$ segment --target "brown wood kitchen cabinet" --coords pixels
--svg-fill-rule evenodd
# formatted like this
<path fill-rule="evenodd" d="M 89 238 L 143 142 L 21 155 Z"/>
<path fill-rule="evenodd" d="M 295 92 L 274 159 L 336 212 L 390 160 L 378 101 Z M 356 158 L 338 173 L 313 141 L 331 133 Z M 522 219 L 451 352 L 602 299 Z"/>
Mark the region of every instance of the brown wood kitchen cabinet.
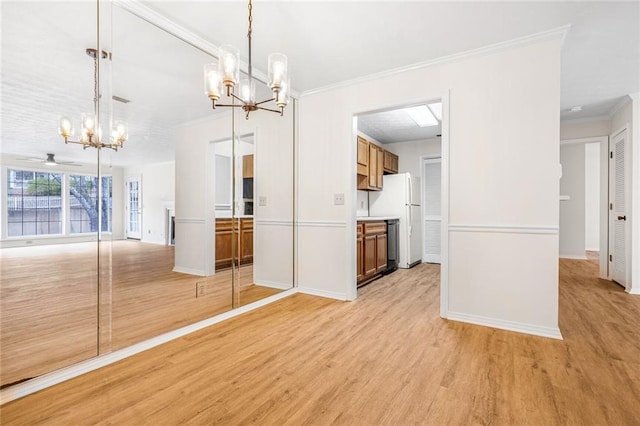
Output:
<path fill-rule="evenodd" d="M 357 222 L 357 264 L 356 266 L 358 286 L 365 284 L 380 276 L 387 266 L 387 245 L 386 222 L 383 221 Z"/>
<path fill-rule="evenodd" d="M 215 242 L 216 254 L 215 269 L 217 270 L 231 267 L 232 255 L 232 239 L 236 237 L 235 246 L 235 257 L 239 259 L 239 264 L 248 264 L 253 262 L 253 218 L 241 218 L 238 224 L 238 219 L 224 218 L 216 218 Z M 240 236 L 238 242 L 238 231 Z"/>
<path fill-rule="evenodd" d="M 252 155 L 246 155 L 242 157 L 243 173 L 243 178 L 253 178 L 254 176 L 254 156 Z"/>
<path fill-rule="evenodd" d="M 398 157 L 394 154 L 385 150 L 361 137 L 357 136 L 357 189 L 362 190 L 373 191 L 382 190 L 383 186 L 383 174 L 397 173 L 398 169 Z"/>
<path fill-rule="evenodd" d="M 385 174 L 398 174 L 398 156 L 390 152 L 385 150 L 384 153 L 384 161 L 383 170 Z"/>

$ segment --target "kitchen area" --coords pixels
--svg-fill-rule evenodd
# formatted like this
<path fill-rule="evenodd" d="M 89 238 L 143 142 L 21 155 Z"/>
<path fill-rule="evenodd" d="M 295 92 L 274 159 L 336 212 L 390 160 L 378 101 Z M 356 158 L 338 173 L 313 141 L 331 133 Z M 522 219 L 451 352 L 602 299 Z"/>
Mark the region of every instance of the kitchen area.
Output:
<path fill-rule="evenodd" d="M 440 230 L 432 227 L 434 208 L 439 215 L 440 205 L 440 168 L 435 169 L 431 166 L 440 159 L 441 105 L 438 101 L 428 104 L 358 116 L 357 153 L 357 217 L 356 236 L 357 254 L 356 258 L 357 286 L 362 287 L 400 268 L 409 269 L 425 261 L 433 262 L 434 257 L 424 250 L 439 250 Z M 428 182 L 421 184 L 421 176 L 427 176 Z M 423 205 L 422 199 L 427 201 L 428 206 Z"/>

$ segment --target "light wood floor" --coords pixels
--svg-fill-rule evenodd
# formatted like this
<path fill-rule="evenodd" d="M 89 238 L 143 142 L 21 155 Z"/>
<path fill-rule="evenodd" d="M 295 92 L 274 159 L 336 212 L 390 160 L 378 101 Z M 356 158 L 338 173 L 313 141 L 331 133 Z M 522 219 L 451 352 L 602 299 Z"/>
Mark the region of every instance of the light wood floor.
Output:
<path fill-rule="evenodd" d="M 0 384 L 4 385 L 42 374 L 98 355 L 98 322 L 100 322 L 100 353 L 106 353 L 232 309 L 231 270 L 220 271 L 211 277 L 200 277 L 173 272 L 174 248 L 128 240 L 105 243 L 101 252 L 103 279 L 100 312 L 98 316 L 97 273 L 97 243 L 68 244 L 0 250 Z M 277 293 L 281 290 L 253 285 L 253 266 L 243 266 L 240 272 L 239 306 Z M 196 283 L 204 283 L 204 295 L 196 298 Z"/>
<path fill-rule="evenodd" d="M 640 299 L 624 293 L 618 285 L 596 279 L 597 264 L 585 261 L 561 260 L 560 325 L 565 341 L 554 340 L 442 320 L 439 316 L 438 266 L 423 264 L 411 270 L 400 270 L 364 288 L 356 302 L 341 302 L 299 294 L 275 303 L 1 407 L 2 424 L 255 424 L 268 425 L 295 424 L 380 424 L 605 425 L 637 425 L 640 420 L 640 338 Z"/>

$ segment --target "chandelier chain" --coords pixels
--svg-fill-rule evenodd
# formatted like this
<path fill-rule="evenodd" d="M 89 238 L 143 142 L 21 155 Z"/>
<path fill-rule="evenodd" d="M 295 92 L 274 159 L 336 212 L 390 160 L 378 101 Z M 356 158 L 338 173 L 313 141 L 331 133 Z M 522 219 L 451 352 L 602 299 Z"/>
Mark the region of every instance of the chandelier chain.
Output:
<path fill-rule="evenodd" d="M 253 21 L 252 14 L 252 2 L 253 1 L 249 0 L 248 9 L 249 13 L 249 17 L 248 19 L 249 23 L 248 32 L 248 37 L 251 38 L 252 34 L 252 19 Z"/>

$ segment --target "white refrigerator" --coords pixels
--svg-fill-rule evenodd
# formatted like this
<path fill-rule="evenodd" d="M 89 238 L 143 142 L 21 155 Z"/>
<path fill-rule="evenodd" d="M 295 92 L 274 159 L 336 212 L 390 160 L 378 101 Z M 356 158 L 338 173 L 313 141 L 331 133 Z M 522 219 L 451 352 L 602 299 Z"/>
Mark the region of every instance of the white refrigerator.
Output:
<path fill-rule="evenodd" d="M 409 268 L 420 263 L 422 250 L 421 213 L 421 203 L 420 196 L 421 190 L 419 177 L 406 173 L 383 176 L 383 190 L 369 193 L 369 216 L 390 216 L 399 218 L 399 268 Z"/>

